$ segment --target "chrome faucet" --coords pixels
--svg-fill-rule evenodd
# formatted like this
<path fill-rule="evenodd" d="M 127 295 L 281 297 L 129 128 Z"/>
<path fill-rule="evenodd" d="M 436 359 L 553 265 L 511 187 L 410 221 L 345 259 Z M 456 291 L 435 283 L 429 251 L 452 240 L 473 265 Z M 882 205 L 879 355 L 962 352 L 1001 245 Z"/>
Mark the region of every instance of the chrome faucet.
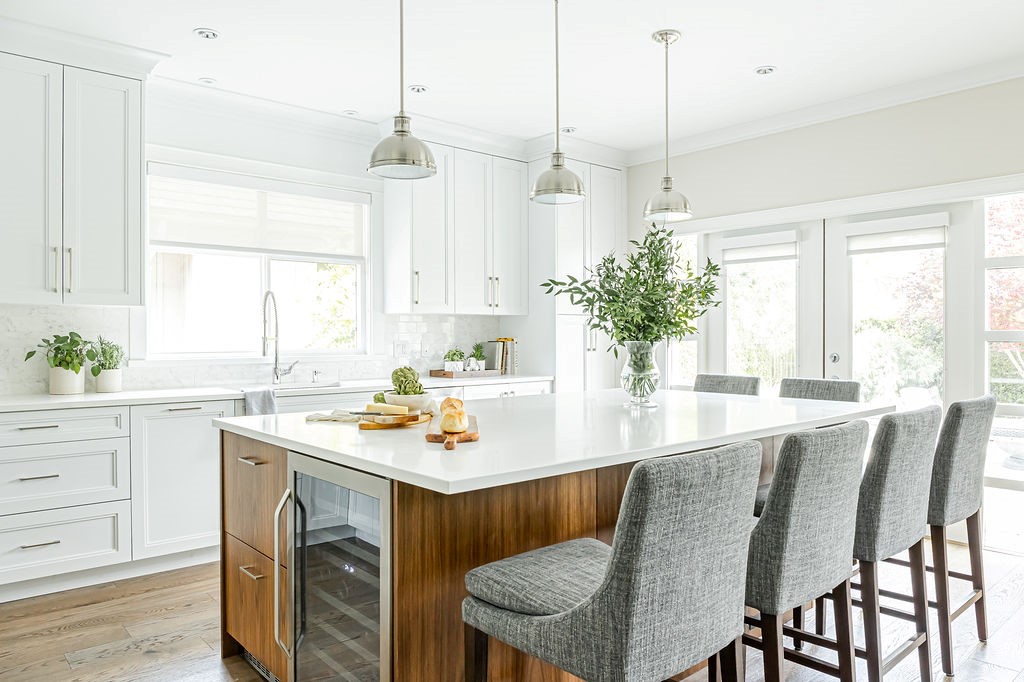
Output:
<path fill-rule="evenodd" d="M 279 353 L 279 325 L 276 298 L 271 290 L 266 290 L 263 300 L 263 357 L 268 356 L 268 342 L 273 341 L 274 349 L 273 384 L 280 384 L 282 377 L 291 374 L 299 361 L 294 362 L 286 369 L 280 368 Z M 268 336 L 269 320 L 268 311 L 272 311 L 274 330 L 273 336 Z"/>

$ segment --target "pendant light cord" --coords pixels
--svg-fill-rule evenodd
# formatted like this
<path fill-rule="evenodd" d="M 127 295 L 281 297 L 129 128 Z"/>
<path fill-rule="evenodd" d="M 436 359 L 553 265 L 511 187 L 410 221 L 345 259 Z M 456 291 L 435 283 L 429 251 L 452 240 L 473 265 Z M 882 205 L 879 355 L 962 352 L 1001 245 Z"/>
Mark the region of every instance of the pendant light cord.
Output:
<path fill-rule="evenodd" d="M 556 105 L 555 109 L 556 117 L 555 135 L 556 139 L 555 152 L 560 152 L 560 85 L 559 44 L 559 29 L 558 0 L 554 0 L 555 12 L 555 74 L 556 96 Z"/>
<path fill-rule="evenodd" d="M 400 107 L 399 116 L 405 116 L 404 105 L 404 94 L 405 90 L 404 81 L 404 0 L 400 0 L 400 89 Z"/>
<path fill-rule="evenodd" d="M 665 176 L 669 177 L 669 48 L 670 42 L 665 39 Z"/>

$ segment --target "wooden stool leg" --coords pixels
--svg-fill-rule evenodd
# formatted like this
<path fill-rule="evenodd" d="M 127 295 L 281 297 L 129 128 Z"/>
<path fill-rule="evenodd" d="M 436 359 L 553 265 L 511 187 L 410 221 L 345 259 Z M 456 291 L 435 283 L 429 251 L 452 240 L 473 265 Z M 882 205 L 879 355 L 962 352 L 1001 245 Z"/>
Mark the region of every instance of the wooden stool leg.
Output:
<path fill-rule="evenodd" d="M 973 588 L 982 594 L 974 606 L 979 640 L 985 643 L 988 638 L 987 611 L 985 597 L 985 586 L 983 560 L 982 510 L 980 509 L 967 520 L 968 540 Z"/>
<path fill-rule="evenodd" d="M 765 682 L 782 682 L 784 677 L 783 666 L 784 657 L 783 642 L 783 615 L 771 615 L 761 613 L 761 624 L 763 648 L 764 674 Z"/>
<path fill-rule="evenodd" d="M 792 621 L 793 623 L 793 628 L 797 630 L 803 630 L 805 625 L 804 614 L 804 609 L 802 605 L 794 608 Z M 802 650 L 803 646 L 803 641 L 798 637 L 793 637 L 794 648 L 797 650 Z"/>
<path fill-rule="evenodd" d="M 869 682 L 882 682 L 882 652 L 879 593 L 878 588 L 878 571 L 876 562 L 866 561 L 860 561 L 862 613 L 864 622 L 865 646 L 867 656 L 867 669 Z"/>
<path fill-rule="evenodd" d="M 838 653 L 840 673 L 840 682 L 855 682 L 856 674 L 852 613 L 851 590 L 850 581 L 846 580 L 833 590 L 833 596 L 836 630 L 836 638 Z"/>
<path fill-rule="evenodd" d="M 707 659 L 707 667 L 708 675 L 707 673 L 708 682 L 721 682 L 722 679 L 719 668 L 719 663 L 720 657 L 718 652 Z"/>
<path fill-rule="evenodd" d="M 934 567 L 935 590 L 938 621 L 938 630 L 943 672 L 948 676 L 953 676 L 950 608 L 947 540 L 946 527 L 932 525 L 931 530 L 931 536 Z"/>
<path fill-rule="evenodd" d="M 488 657 L 488 646 L 489 638 L 487 634 L 467 624 L 464 627 L 465 655 L 465 682 L 487 682 Z"/>
<path fill-rule="evenodd" d="M 721 678 L 722 682 L 743 682 L 745 678 L 745 664 L 744 647 L 741 636 L 734 640 L 725 646 L 719 654 Z"/>
<path fill-rule="evenodd" d="M 818 597 L 815 601 L 815 632 L 819 635 L 824 635 L 826 628 L 826 601 L 824 597 Z"/>
<path fill-rule="evenodd" d="M 909 556 L 914 606 L 915 623 L 917 632 L 924 634 L 924 641 L 918 648 L 920 678 L 922 682 L 929 682 L 933 679 L 930 645 L 928 599 L 925 558 L 924 553 L 924 538 L 909 548 Z"/>

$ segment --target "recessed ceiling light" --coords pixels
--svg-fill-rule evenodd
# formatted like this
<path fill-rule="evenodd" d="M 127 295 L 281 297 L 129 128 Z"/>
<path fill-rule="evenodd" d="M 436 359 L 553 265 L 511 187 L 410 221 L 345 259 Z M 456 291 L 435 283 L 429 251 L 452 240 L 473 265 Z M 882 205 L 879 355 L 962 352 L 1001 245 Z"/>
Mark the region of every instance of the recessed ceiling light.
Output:
<path fill-rule="evenodd" d="M 573 126 L 565 126 L 560 128 L 560 133 L 570 135 L 577 132 L 577 128 Z"/>
<path fill-rule="evenodd" d="M 210 77 L 201 77 L 197 79 L 199 83 L 207 85 L 213 85 L 218 81 L 214 78 Z"/>
<path fill-rule="evenodd" d="M 351 109 L 347 109 L 347 110 L 342 111 L 342 114 L 346 116 L 350 116 L 352 117 L 357 116 L 359 112 L 356 110 Z"/>
<path fill-rule="evenodd" d="M 776 71 L 776 67 L 772 65 L 763 65 L 754 69 L 755 74 L 763 76 L 772 74 Z"/>
<path fill-rule="evenodd" d="M 219 35 L 218 31 L 208 28 L 199 27 L 194 29 L 193 33 L 197 36 L 204 39 L 211 40 L 217 39 Z"/>
<path fill-rule="evenodd" d="M 408 91 L 418 94 L 424 93 L 428 91 L 428 86 L 420 84 L 413 84 L 408 86 Z"/>

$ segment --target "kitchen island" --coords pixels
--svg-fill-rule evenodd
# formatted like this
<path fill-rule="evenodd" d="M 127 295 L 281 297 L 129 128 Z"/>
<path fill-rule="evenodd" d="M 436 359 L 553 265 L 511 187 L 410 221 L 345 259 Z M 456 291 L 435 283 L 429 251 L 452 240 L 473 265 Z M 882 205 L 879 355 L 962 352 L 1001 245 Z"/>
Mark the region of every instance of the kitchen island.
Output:
<path fill-rule="evenodd" d="M 245 649 L 282 679 L 312 679 L 323 670 L 358 680 L 380 658 L 381 679 L 401 682 L 463 680 L 463 639 L 460 607 L 465 572 L 478 565 L 541 546 L 588 535 L 610 543 L 624 487 L 633 465 L 643 459 L 700 450 L 747 439 L 770 439 L 795 430 L 818 427 L 891 411 L 892 406 L 671 391 L 657 392 L 657 409 L 629 409 L 620 390 L 579 394 L 567 393 L 467 402 L 466 411 L 477 417 L 482 439 L 450 451 L 424 441 L 425 426 L 385 431 L 361 431 L 349 423 L 306 423 L 304 414 L 257 416 L 214 420 L 221 430 L 224 520 L 222 625 L 225 656 Z M 495 643 L 489 659 L 491 680 L 572 680 L 568 675 Z M 273 638 L 273 602 L 277 594 L 279 644 Z M 245 577 L 269 574 L 279 578 L 276 591 L 269 581 Z"/>

